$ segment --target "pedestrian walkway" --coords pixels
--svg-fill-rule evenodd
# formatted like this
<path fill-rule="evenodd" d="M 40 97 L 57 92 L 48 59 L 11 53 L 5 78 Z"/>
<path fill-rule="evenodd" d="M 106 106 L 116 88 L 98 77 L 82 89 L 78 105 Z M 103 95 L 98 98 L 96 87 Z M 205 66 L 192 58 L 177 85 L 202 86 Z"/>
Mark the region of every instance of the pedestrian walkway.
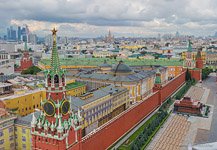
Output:
<path fill-rule="evenodd" d="M 151 144 L 147 149 L 150 150 L 179 150 L 182 145 L 182 143 L 189 129 L 191 123 L 187 120 L 188 118 L 184 116 L 176 115 L 178 114 L 173 114 L 169 120 L 167 122 L 164 127 L 164 129 L 159 132 Z"/>

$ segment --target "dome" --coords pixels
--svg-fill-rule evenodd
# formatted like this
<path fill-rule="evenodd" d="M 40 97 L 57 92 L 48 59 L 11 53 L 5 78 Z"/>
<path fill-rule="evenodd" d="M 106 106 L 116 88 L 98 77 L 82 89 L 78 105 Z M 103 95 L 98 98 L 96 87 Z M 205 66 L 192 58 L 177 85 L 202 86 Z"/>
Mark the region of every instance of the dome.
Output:
<path fill-rule="evenodd" d="M 119 63 L 112 68 L 112 72 L 115 73 L 132 73 L 132 69 L 122 61 L 119 62 Z"/>
<path fill-rule="evenodd" d="M 104 63 L 99 65 L 100 68 L 111 68 L 112 66 L 107 63 L 105 59 Z"/>

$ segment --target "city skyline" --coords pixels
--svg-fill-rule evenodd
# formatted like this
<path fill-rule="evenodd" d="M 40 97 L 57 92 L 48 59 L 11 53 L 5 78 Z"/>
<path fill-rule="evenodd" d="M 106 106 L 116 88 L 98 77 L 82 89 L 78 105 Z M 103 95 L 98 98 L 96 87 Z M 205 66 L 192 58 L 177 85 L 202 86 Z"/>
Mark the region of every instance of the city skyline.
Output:
<path fill-rule="evenodd" d="M 60 36 L 79 37 L 98 37 L 107 34 L 110 29 L 115 36 L 136 37 L 145 37 L 156 36 L 159 34 L 163 34 L 174 33 L 178 31 L 182 34 L 188 35 L 203 36 L 213 35 L 216 31 L 217 26 L 216 17 L 217 11 L 214 9 L 217 4 L 214 0 L 205 1 L 199 0 L 188 1 L 186 0 L 182 1 L 174 0 L 164 0 L 160 2 L 155 0 L 151 1 L 146 0 L 126 1 L 121 0 L 117 1 L 111 0 L 104 2 L 96 0 L 87 1 L 69 0 L 58 1 L 58 0 L 33 1 L 21 0 L 16 1 L 10 0 L 7 1 L 3 0 L 0 11 L 2 20 L 0 26 L 0 34 L 5 35 L 5 30 L 8 26 L 13 25 L 22 26 L 23 24 L 27 24 L 31 32 L 35 33 L 40 36 L 44 36 L 50 33 L 50 28 L 54 27 L 54 26 L 58 28 Z"/>

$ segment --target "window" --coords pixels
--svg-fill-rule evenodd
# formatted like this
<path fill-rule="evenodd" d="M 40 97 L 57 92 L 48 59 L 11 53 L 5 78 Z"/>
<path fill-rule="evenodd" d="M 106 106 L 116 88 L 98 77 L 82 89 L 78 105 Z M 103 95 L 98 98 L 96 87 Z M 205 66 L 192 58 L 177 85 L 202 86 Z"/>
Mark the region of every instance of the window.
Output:
<path fill-rule="evenodd" d="M 22 133 L 26 134 L 24 133 L 26 133 L 26 129 L 24 128 L 22 128 Z"/>
<path fill-rule="evenodd" d="M 26 144 L 22 144 L 22 148 L 25 149 L 26 149 Z"/>
<path fill-rule="evenodd" d="M 14 138 L 12 134 L 10 137 L 9 135 L 9 139 L 11 142 Z"/>
<path fill-rule="evenodd" d="M 1 139 L 0 141 L 0 145 L 4 144 L 4 139 Z"/>
<path fill-rule="evenodd" d="M 26 137 L 24 136 L 22 136 L 22 141 L 25 142 L 26 142 Z"/>
<path fill-rule="evenodd" d="M 10 146 L 12 149 L 14 147 L 14 143 L 11 143 Z"/>
<path fill-rule="evenodd" d="M 13 127 L 11 127 L 8 129 L 9 133 L 13 132 Z"/>
<path fill-rule="evenodd" d="M 0 137 L 4 135 L 2 129 L 0 132 Z"/>

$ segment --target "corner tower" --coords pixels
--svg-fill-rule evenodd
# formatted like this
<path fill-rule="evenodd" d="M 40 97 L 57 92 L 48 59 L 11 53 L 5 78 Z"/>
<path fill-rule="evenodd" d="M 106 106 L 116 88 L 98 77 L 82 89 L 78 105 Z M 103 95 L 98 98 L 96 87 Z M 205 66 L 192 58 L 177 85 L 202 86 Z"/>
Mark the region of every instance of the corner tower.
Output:
<path fill-rule="evenodd" d="M 61 150 L 70 149 L 80 141 L 81 137 L 80 126 L 80 114 L 74 114 L 70 107 L 70 102 L 68 99 L 67 101 L 65 85 L 66 87 L 66 79 L 65 75 L 66 71 L 61 68 L 58 55 L 56 43 L 56 35 L 57 31 L 55 28 L 52 30 L 53 40 L 53 44 L 51 60 L 51 68 L 45 71 L 45 81 L 46 95 L 46 99 L 41 101 L 42 110 L 41 115 L 37 118 L 33 115 L 31 125 L 32 131 L 31 129 L 32 137 L 32 149 L 35 150 Z"/>

